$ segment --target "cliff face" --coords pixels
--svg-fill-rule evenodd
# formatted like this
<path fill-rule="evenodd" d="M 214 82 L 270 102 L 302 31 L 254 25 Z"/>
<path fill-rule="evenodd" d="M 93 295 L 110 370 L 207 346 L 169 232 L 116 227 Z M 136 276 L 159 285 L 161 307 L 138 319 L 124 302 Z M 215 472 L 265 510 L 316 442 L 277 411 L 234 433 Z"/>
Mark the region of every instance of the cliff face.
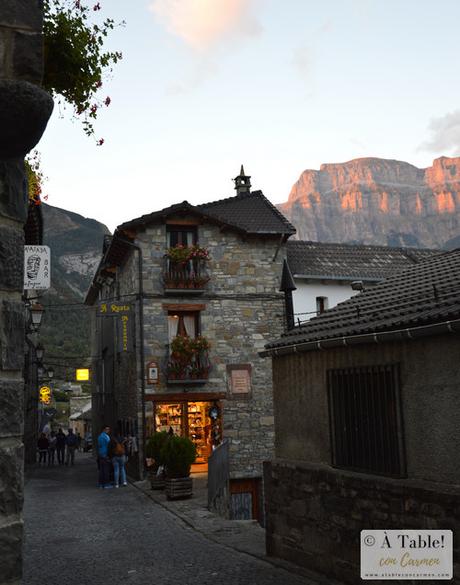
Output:
<path fill-rule="evenodd" d="M 441 157 L 433 161 L 433 165 L 425 170 L 401 161 L 372 158 L 357 159 L 343 164 L 323 164 L 319 170 L 305 170 L 293 187 L 286 203 L 278 205 L 279 210 L 297 227 L 297 239 L 330 242 L 351 242 L 397 246 L 440 247 L 460 235 L 460 158 Z"/>
<path fill-rule="evenodd" d="M 43 204 L 44 243 L 51 248 L 52 275 L 51 279 L 52 287 L 50 292 L 62 297 L 70 295 L 82 300 L 86 293 L 101 257 L 103 236 L 110 233 L 107 227 L 93 219 L 85 218 L 75 213 L 58 208 Z"/>

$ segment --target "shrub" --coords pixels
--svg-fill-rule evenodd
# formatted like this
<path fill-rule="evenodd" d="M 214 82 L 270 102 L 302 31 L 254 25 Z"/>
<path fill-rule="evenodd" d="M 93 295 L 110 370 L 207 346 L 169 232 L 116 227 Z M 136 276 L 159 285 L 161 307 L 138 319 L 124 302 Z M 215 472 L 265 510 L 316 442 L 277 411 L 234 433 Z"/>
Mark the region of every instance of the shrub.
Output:
<path fill-rule="evenodd" d="M 162 458 L 162 452 L 163 448 L 170 438 L 170 436 L 167 431 L 155 432 L 147 441 L 146 444 L 145 456 L 148 458 L 154 459 L 154 466 L 156 470 L 160 465 L 164 465 L 164 462 Z"/>
<path fill-rule="evenodd" d="M 169 478 L 179 478 L 188 477 L 190 474 L 190 469 L 196 458 L 196 451 L 194 443 L 187 437 L 171 436 L 162 449 L 161 457 L 166 467 L 166 473 Z"/>

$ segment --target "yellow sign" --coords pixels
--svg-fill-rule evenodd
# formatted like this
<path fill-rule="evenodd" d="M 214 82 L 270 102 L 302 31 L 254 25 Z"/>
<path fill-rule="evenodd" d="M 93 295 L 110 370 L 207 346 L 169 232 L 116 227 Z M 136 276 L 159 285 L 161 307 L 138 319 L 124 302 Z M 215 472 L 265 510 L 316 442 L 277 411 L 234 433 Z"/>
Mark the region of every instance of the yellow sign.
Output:
<path fill-rule="evenodd" d="M 90 377 L 90 370 L 87 368 L 78 368 L 80 369 L 76 369 L 76 381 L 89 381 Z"/>
<path fill-rule="evenodd" d="M 41 386 L 39 390 L 39 401 L 42 403 L 47 405 L 51 403 L 51 388 L 47 386 Z"/>

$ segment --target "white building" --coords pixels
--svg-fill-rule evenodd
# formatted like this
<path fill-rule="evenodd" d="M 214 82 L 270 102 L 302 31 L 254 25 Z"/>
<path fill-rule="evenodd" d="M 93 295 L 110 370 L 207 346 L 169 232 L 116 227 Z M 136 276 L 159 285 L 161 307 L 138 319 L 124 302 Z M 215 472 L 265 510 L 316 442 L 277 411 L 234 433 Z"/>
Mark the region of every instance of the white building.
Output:
<path fill-rule="evenodd" d="M 361 282 L 364 288 L 371 286 L 401 270 L 407 268 L 441 252 L 440 250 L 435 250 L 347 244 L 325 243 L 292 240 L 287 242 L 287 261 L 297 289 L 293 294 L 295 322 L 306 321 L 356 294 L 360 289 L 353 290 L 350 284 Z"/>

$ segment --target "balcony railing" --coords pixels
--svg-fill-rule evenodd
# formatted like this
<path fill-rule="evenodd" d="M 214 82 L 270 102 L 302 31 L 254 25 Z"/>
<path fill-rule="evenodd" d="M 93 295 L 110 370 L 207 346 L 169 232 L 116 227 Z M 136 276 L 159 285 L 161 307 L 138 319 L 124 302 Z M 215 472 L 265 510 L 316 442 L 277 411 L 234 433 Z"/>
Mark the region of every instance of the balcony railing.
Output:
<path fill-rule="evenodd" d="M 182 262 L 174 262 L 168 258 L 165 258 L 163 273 L 163 283 L 165 290 L 172 290 L 176 292 L 180 290 L 191 292 L 203 292 L 210 278 L 207 268 L 208 261 L 201 259 L 195 259 Z"/>

